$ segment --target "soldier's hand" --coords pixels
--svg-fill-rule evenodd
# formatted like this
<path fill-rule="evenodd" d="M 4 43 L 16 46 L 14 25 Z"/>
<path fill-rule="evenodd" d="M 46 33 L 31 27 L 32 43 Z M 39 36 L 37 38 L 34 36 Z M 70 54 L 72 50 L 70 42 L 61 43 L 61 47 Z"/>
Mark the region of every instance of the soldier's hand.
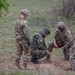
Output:
<path fill-rule="evenodd" d="M 64 47 L 61 47 L 62 50 L 64 50 Z"/>
<path fill-rule="evenodd" d="M 51 55 L 51 51 L 50 53 L 47 49 L 46 53 L 47 55 Z"/>

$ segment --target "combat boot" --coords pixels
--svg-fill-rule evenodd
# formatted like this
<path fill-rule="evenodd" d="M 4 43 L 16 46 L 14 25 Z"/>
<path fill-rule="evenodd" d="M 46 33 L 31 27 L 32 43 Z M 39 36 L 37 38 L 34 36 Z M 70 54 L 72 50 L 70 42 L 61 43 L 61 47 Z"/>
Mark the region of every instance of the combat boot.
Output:
<path fill-rule="evenodd" d="M 16 68 L 21 69 L 22 69 L 19 63 L 15 62 L 15 64 Z"/>
<path fill-rule="evenodd" d="M 35 56 L 32 56 L 31 58 L 31 62 L 35 64 L 40 64 L 40 63 Z"/>
<path fill-rule="evenodd" d="M 23 65 L 24 68 L 27 68 L 27 63 L 24 62 Z"/>
<path fill-rule="evenodd" d="M 22 69 L 20 66 L 20 59 L 17 59 L 15 62 L 15 64 L 16 68 L 21 69 Z"/>

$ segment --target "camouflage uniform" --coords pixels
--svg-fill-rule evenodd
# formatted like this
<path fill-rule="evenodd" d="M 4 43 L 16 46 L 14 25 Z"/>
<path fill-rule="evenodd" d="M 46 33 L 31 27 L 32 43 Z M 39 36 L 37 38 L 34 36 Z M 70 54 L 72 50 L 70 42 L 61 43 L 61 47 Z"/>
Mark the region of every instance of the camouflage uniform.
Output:
<path fill-rule="evenodd" d="M 40 32 L 36 34 L 32 37 L 31 46 L 31 54 L 32 56 L 31 61 L 34 62 L 32 60 L 34 59 L 36 62 L 36 59 L 40 59 L 46 56 L 47 54 L 46 55 L 47 48 L 45 42 L 44 38 L 45 40 L 45 36 L 42 34 L 45 32 Z M 50 32 L 49 33 L 50 35 Z"/>
<path fill-rule="evenodd" d="M 75 52 L 71 54 L 70 57 L 69 61 L 71 66 L 71 69 L 75 71 Z M 75 50 L 75 49 L 74 48 L 74 50 Z"/>
<path fill-rule="evenodd" d="M 28 66 L 27 65 L 28 59 L 27 54 L 29 51 L 28 42 L 29 44 L 30 38 L 29 31 L 28 22 L 25 20 L 21 18 L 20 18 L 16 20 L 15 23 L 15 33 L 16 45 L 17 49 L 16 56 L 16 61 L 15 59 L 16 66 L 18 66 L 19 68 L 20 59 L 22 55 L 23 51 L 24 53 L 24 67 Z"/>
<path fill-rule="evenodd" d="M 70 56 L 69 60 L 71 67 L 70 71 L 71 70 L 75 70 L 75 39 L 71 40 L 73 41 L 68 42 L 67 46 L 66 44 L 66 49 L 68 49 L 68 53 Z"/>
<path fill-rule="evenodd" d="M 51 53 L 54 47 L 55 48 L 62 48 L 63 50 L 65 60 L 69 60 L 68 51 L 64 49 L 66 48 L 63 48 L 67 46 L 66 45 L 71 39 L 72 41 L 72 36 L 70 31 L 63 22 L 59 22 L 58 24 L 58 28 L 55 34 L 53 42 L 50 43 L 48 47 L 48 49 Z M 61 29 L 62 29 L 62 30 L 61 31 Z M 50 57 L 49 58 L 50 60 Z"/>

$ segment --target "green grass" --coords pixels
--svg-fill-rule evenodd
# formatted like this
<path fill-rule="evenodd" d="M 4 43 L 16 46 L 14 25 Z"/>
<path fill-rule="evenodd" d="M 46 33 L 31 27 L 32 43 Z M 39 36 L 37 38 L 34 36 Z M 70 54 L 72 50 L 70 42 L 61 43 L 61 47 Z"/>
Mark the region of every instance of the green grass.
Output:
<path fill-rule="evenodd" d="M 8 0 L 9 6 L 10 4 L 9 9 L 9 13 L 6 13 L 4 12 L 2 17 L 0 19 L 0 50 L 4 50 L 8 51 L 6 50 L 11 51 L 15 51 L 16 50 L 15 45 L 15 43 L 13 39 L 14 33 L 14 23 L 15 19 L 19 17 L 20 13 L 21 10 L 25 8 L 27 8 L 30 12 L 30 14 L 28 18 L 27 19 L 30 23 L 30 27 L 33 22 L 34 24 L 34 20 L 36 23 L 38 21 L 39 22 L 36 17 L 38 16 L 38 20 L 41 15 L 41 18 L 44 18 L 44 16 L 47 17 L 49 16 L 45 16 L 47 11 L 51 10 L 54 5 L 55 7 L 55 3 L 53 3 L 57 1 L 55 0 L 46 0 L 48 1 L 42 0 L 36 0 L 38 1 L 34 0 Z M 30 28 L 31 36 L 35 33 L 42 29 L 44 28 L 37 27 L 36 29 L 33 29 L 31 26 Z"/>
<path fill-rule="evenodd" d="M 4 73 L 4 71 L 0 74 L 3 75 L 33 75 L 33 71 L 20 70 L 16 71 L 5 71 Z M 35 73 L 36 75 L 36 72 Z"/>
<path fill-rule="evenodd" d="M 51 11 L 52 12 L 53 7 L 57 5 L 58 3 L 56 2 L 60 0 L 8 0 L 10 6 L 9 7 L 9 13 L 5 13 L 5 11 L 2 16 L 1 18 L 0 16 L 0 52 L 3 51 L 15 52 L 16 51 L 15 40 L 13 39 L 14 33 L 14 23 L 15 19 L 19 17 L 20 13 L 21 10 L 25 8 L 27 8 L 29 10 L 30 14 L 27 19 L 30 24 L 30 33 L 31 39 L 33 35 L 40 31 L 45 27 L 48 27 L 50 29 L 51 33 L 45 40 L 46 40 L 46 44 L 47 44 L 52 41 L 56 30 L 57 29 L 53 27 L 56 27 L 56 23 L 61 20 L 56 20 L 54 16 L 53 18 Z M 11 72 L 4 72 L 0 75 L 34 75 L 35 73 L 33 74 L 32 72 L 28 71 L 21 71 L 13 72 L 9 71 Z M 70 21 L 70 22 L 65 19 L 62 20 L 65 22 L 67 21 L 69 25 L 70 24 L 71 29 L 73 32 L 74 34 L 75 32 L 75 28 L 74 24 L 75 24 L 73 21 Z M 60 55 L 58 56 L 62 55 L 62 50 L 58 49 L 54 49 L 53 54 L 56 55 Z M 39 23 L 35 26 L 33 26 L 33 24 L 36 25 L 34 24 Z M 38 75 L 37 72 L 36 75 Z"/>

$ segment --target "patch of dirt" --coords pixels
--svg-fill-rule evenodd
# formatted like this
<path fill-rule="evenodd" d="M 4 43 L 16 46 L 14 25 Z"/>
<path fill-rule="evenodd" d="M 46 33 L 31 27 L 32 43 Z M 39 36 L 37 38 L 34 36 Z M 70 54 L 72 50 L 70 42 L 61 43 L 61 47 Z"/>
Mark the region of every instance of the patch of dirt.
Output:
<path fill-rule="evenodd" d="M 62 75 L 68 72 L 65 71 L 66 68 L 70 67 L 70 65 L 68 61 L 64 61 L 63 59 L 58 59 L 60 60 L 55 59 L 55 61 L 53 58 L 52 63 L 43 62 L 45 63 L 42 62 L 42 63 L 38 65 L 34 65 L 34 64 L 30 62 L 28 63 L 28 67 L 29 67 L 34 71 L 38 71 L 38 73 L 42 73 L 39 75 L 49 75 L 51 73 L 53 75 Z M 15 65 L 14 64 L 15 58 L 15 54 L 11 52 L 3 51 L 4 52 L 0 52 L 0 70 L 17 70 Z M 22 65 L 22 61 L 21 64 L 22 68 L 23 66 Z M 46 74 L 47 71 L 48 74 Z"/>

